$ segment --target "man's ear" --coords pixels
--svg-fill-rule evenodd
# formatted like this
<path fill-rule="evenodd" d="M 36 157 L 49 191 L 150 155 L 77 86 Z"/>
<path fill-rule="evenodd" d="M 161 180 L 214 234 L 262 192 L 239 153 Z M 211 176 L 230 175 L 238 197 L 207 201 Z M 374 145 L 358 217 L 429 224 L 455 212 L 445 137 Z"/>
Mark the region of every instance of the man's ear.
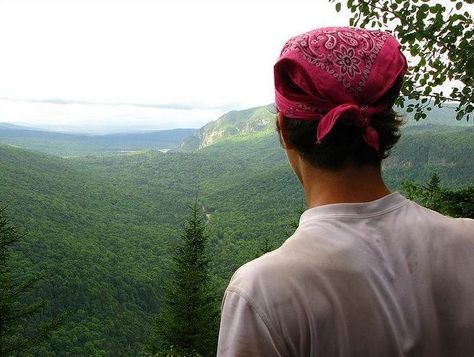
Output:
<path fill-rule="evenodd" d="M 285 120 L 282 114 L 279 112 L 277 115 L 277 123 L 279 130 L 278 130 L 280 137 L 280 141 L 283 147 L 283 148 L 287 150 L 292 148 L 292 146 L 289 141 L 287 133 L 285 129 L 284 120 Z"/>

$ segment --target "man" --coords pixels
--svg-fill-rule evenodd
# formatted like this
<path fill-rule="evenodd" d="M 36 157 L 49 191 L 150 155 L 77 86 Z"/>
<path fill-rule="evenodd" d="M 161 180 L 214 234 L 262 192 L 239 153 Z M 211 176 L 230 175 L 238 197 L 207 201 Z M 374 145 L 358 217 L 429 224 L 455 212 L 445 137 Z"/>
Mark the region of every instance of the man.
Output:
<path fill-rule="evenodd" d="M 474 356 L 474 220 L 449 218 L 424 208 L 389 190 L 382 179 L 381 163 L 398 139 L 401 121 L 392 109 L 399 92 L 407 66 L 397 41 L 389 33 L 351 28 L 321 28 L 290 39 L 284 47 L 275 67 L 275 94 L 278 132 L 292 168 L 302 184 L 309 209 L 302 214 L 298 229 L 280 248 L 242 266 L 233 276 L 224 297 L 217 355 L 223 357 L 282 356 Z"/>

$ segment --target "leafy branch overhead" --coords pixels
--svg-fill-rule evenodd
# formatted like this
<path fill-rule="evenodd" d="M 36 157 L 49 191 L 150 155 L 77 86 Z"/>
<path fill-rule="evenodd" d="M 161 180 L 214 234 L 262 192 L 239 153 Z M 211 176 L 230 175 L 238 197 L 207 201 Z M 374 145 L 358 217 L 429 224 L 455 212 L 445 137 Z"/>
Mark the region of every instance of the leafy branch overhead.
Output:
<path fill-rule="evenodd" d="M 433 105 L 438 107 L 445 103 L 454 102 L 456 106 L 456 116 L 459 121 L 467 115 L 467 121 L 474 110 L 474 25 L 473 20 L 474 0 L 451 0 L 445 5 L 428 0 L 346 0 L 346 5 L 351 13 L 350 26 L 378 28 L 390 31 L 398 38 L 402 46 L 402 50 L 407 56 L 409 63 L 409 72 L 402 89 L 403 96 L 398 104 L 404 107 L 406 98 L 411 101 L 407 106 L 407 112 L 414 112 L 416 120 L 426 118 L 426 111 L 430 111 Z M 342 10 L 341 0 L 328 0 L 335 3 L 337 12 Z"/>

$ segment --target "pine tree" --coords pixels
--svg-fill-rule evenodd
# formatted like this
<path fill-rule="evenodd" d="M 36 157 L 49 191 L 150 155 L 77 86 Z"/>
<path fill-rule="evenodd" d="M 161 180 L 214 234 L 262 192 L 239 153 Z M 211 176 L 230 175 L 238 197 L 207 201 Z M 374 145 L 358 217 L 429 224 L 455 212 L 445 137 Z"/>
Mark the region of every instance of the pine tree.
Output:
<path fill-rule="evenodd" d="M 32 289 L 37 279 L 20 276 L 12 264 L 12 258 L 13 248 L 23 237 L 5 216 L 5 209 L 0 209 L 0 357 L 15 356 L 30 349 L 33 345 L 43 335 L 39 331 L 35 331 L 35 335 L 28 338 L 22 334 L 25 329 L 25 320 L 39 310 L 42 304 L 40 303 L 25 305 L 21 301 Z"/>
<path fill-rule="evenodd" d="M 261 256 L 274 250 L 275 248 L 271 241 L 270 240 L 269 236 L 265 236 L 261 241 L 257 248 L 257 253 L 256 251 L 255 257 L 257 258 Z"/>
<path fill-rule="evenodd" d="M 443 214 L 455 217 L 459 217 L 474 218 L 474 180 L 466 187 L 453 190 L 442 187 L 441 188 L 439 176 L 437 174 L 433 174 L 430 180 L 424 185 L 418 185 L 414 183 L 404 182 L 402 185 L 407 197 L 426 207 L 437 211 Z"/>
<path fill-rule="evenodd" d="M 211 296 L 209 269 L 210 261 L 206 253 L 207 238 L 204 232 L 205 228 L 201 214 L 196 201 L 191 208 L 191 213 L 186 223 L 179 245 L 173 258 L 172 277 L 166 287 L 163 305 L 157 319 L 156 332 L 157 340 L 153 349 L 155 353 L 160 351 L 163 355 L 184 356 L 194 356 L 198 355 L 207 356 L 215 355 L 217 336 L 217 325 L 218 317 L 215 301 Z"/>

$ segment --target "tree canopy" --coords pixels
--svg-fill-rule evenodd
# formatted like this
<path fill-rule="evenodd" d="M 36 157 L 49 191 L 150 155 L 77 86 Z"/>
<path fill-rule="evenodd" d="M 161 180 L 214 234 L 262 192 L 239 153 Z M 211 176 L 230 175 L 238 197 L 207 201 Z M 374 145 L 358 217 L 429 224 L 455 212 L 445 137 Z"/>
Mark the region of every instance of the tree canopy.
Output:
<path fill-rule="evenodd" d="M 29 296 L 34 288 L 37 278 L 24 275 L 20 273 L 20 268 L 14 264 L 14 248 L 24 237 L 6 216 L 4 207 L 0 211 L 0 357 L 16 356 L 31 350 L 33 345 L 45 339 L 49 333 L 53 331 L 53 324 L 39 326 L 27 327 L 28 319 L 39 312 L 44 305 L 41 301 L 30 303 L 24 303 L 25 297 Z"/>
<path fill-rule="evenodd" d="M 451 189 L 441 186 L 439 177 L 437 174 L 433 174 L 430 180 L 425 184 L 420 185 L 418 184 L 407 182 L 403 183 L 403 188 L 406 193 L 407 197 L 416 201 L 426 207 L 437 211 L 443 214 L 455 217 L 459 217 L 474 218 L 474 181 L 472 182 L 466 187 L 459 189 Z"/>
<path fill-rule="evenodd" d="M 31 354 L 41 356 L 142 356 L 147 341 L 153 330 L 154 317 L 164 310 L 166 285 L 174 281 L 174 257 L 185 233 L 183 224 L 190 215 L 189 204 L 199 192 L 199 214 L 205 226 L 207 256 L 213 260 L 209 265 L 210 278 L 208 291 L 213 295 L 213 305 L 217 311 L 229 279 L 237 268 L 254 257 L 258 249 L 267 243 L 271 247 L 277 247 L 292 233 L 290 228 L 298 219 L 303 197 L 297 178 L 292 172 L 273 132 L 231 137 L 192 153 L 168 152 L 150 152 L 122 155 L 62 159 L 0 144 L 0 201 L 8 202 L 9 215 L 15 225 L 28 230 L 28 234 L 15 245 L 10 261 L 20 268 L 22 278 L 41 276 L 31 294 L 22 298 L 23 306 L 41 300 L 48 302 L 41 313 L 27 322 L 27 331 L 36 330 L 38 324 L 55 318 L 67 311 L 62 324 L 47 340 L 37 343 Z M 384 172 L 389 188 L 400 191 L 402 180 L 426 183 L 433 172 L 438 172 L 443 187 L 455 190 L 465 187 L 473 176 L 474 146 L 474 128 L 466 123 L 455 123 L 448 127 L 443 119 L 453 113 L 435 108 L 430 116 L 430 126 L 412 122 L 405 128 L 401 139 L 386 162 Z M 174 341 L 174 347 L 166 350 L 164 356 L 184 356 Z"/>
<path fill-rule="evenodd" d="M 406 99 L 411 100 L 407 106 L 407 112 L 414 112 L 416 120 L 424 119 L 433 106 L 440 106 L 444 103 L 455 102 L 458 121 L 466 116 L 468 121 L 474 110 L 474 37 L 473 6 L 474 0 L 447 0 L 442 3 L 426 0 L 343 0 L 328 0 L 335 3 L 338 13 L 342 8 L 341 2 L 345 2 L 351 14 L 350 25 L 355 26 L 377 28 L 392 32 L 399 40 L 409 62 L 409 71 L 402 89 L 403 96 L 398 102 L 403 108 Z"/>

